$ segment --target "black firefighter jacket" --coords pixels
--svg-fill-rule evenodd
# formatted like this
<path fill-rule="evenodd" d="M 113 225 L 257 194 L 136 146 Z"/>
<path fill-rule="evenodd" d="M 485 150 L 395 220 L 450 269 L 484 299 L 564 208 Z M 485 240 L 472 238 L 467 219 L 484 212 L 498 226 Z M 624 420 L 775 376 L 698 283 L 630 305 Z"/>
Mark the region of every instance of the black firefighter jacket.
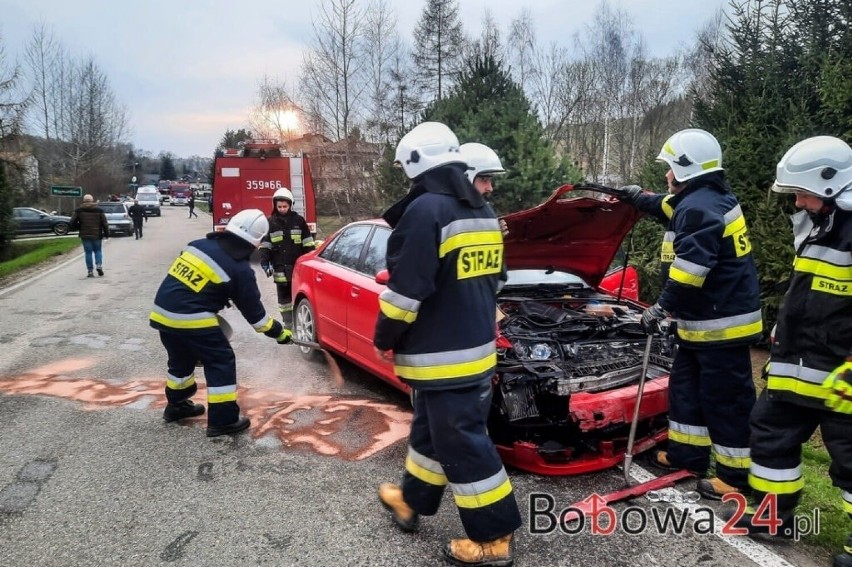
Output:
<path fill-rule="evenodd" d="M 469 386 L 491 378 L 496 364 L 495 331 L 496 294 L 504 276 L 502 233 L 493 211 L 464 175 L 463 164 L 450 164 L 429 171 L 415 179 L 409 194 L 387 212 L 385 218 L 393 228 L 387 247 L 387 265 L 390 275 L 387 288 L 379 295 L 380 311 L 373 344 L 380 350 L 393 349 L 395 373 L 407 384 L 421 389 L 447 389 Z"/>
<path fill-rule="evenodd" d="M 174 333 L 189 333 L 198 334 L 218 332 L 219 323 L 217 313 L 232 302 L 257 332 L 276 338 L 281 332 L 282 326 L 266 313 L 261 300 L 261 296 L 249 258 L 255 248 L 229 233 L 209 233 L 206 238 L 190 242 L 173 262 L 155 297 L 153 310 L 150 315 L 150 325 L 158 330 Z"/>
<path fill-rule="evenodd" d="M 825 410 L 824 403 L 830 392 L 821 385 L 830 373 L 852 355 L 852 212 L 835 209 L 832 213 L 816 215 L 816 224 L 804 210 L 793 216 L 796 251 L 789 287 L 779 312 L 768 372 L 767 388 L 771 397 Z"/>
<path fill-rule="evenodd" d="M 314 240 L 305 219 L 291 208 L 287 213 L 282 215 L 276 211 L 268 217 L 269 225 L 269 230 L 261 243 L 260 252 L 261 261 L 265 263 L 271 263 L 277 272 L 285 272 L 285 266 L 292 268 L 297 258 L 314 247 Z"/>
<path fill-rule="evenodd" d="M 635 206 L 643 211 L 669 221 L 662 245 L 661 269 L 667 272 L 658 304 L 673 316 L 677 324 L 677 333 L 682 345 L 693 348 L 712 348 L 757 342 L 761 335 L 763 327 L 760 307 L 759 286 L 745 220 L 740 205 L 720 174 L 712 173 L 695 179 L 677 195 L 641 195 Z"/>

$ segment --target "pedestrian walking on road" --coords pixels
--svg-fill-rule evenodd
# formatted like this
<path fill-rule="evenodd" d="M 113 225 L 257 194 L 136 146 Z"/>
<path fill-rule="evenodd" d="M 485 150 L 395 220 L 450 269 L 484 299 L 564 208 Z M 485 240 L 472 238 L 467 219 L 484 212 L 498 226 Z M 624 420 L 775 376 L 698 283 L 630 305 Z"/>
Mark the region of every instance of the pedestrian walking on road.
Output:
<path fill-rule="evenodd" d="M 444 123 L 424 122 L 405 135 L 398 144 L 395 157 L 412 183 L 407 195 L 383 215 L 393 230 L 387 244 L 388 285 L 379 298 L 380 310 L 374 340 L 379 358 L 393 361 L 396 374 L 412 388 L 414 411 L 402 484 L 384 483 L 378 488 L 380 503 L 391 512 L 392 520 L 405 532 L 417 531 L 420 517 L 436 514 L 447 486 L 451 488 L 467 538 L 452 539 L 444 549 L 444 558 L 457 565 L 495 566 L 513 563 L 513 533 L 522 523 L 510 480 L 486 429 L 496 362 L 495 331 L 496 295 L 503 273 L 503 242 L 499 224 L 493 210 L 465 175 L 466 168 L 456 136 Z M 487 261 L 466 261 L 470 258 L 491 258 Z"/>
<path fill-rule="evenodd" d="M 91 193 L 83 196 L 82 206 L 76 209 L 72 215 L 70 222 L 71 229 L 78 231 L 84 250 L 84 257 L 87 269 L 87 277 L 93 277 L 95 268 L 99 276 L 104 276 L 102 245 L 103 240 L 109 238 L 109 225 L 105 213 L 95 202 Z"/>
<path fill-rule="evenodd" d="M 724 177 L 721 148 L 715 137 L 701 129 L 688 129 L 675 133 L 664 145 L 656 159 L 668 163 L 669 196 L 647 194 L 635 185 L 619 190 L 619 199 L 669 223 L 662 244 L 661 265 L 665 278 L 662 291 L 655 304 L 645 310 L 641 322 L 646 332 L 651 333 L 663 318 L 674 317 L 679 347 L 670 373 L 668 449 L 656 453 L 652 463 L 663 469 L 688 469 L 704 477 L 709 468 L 711 452 L 715 457 L 715 477 L 699 479 L 696 490 L 706 498 L 720 500 L 725 494 L 748 491 L 749 437 L 748 420 L 755 398 L 749 347 L 761 337 L 762 325 L 758 280 L 745 220 L 739 204 Z"/>
<path fill-rule="evenodd" d="M 132 220 L 134 225 L 134 229 L 135 237 L 137 240 L 143 237 L 143 221 L 147 223 L 147 212 L 145 208 L 138 203 L 138 199 L 133 199 L 134 204 L 128 209 L 128 213 Z"/>
<path fill-rule="evenodd" d="M 195 204 L 195 198 L 193 193 L 190 193 L 187 203 L 189 214 L 188 219 L 193 217 L 198 218 L 198 214 L 194 212 Z"/>
<path fill-rule="evenodd" d="M 203 405 L 193 403 L 190 398 L 198 391 L 194 372 L 198 361 L 202 364 L 207 385 L 208 423 L 206 435 L 212 437 L 241 432 L 250 426 L 249 418 L 240 414 L 240 408 L 237 402 L 237 380 L 235 356 L 228 339 L 222 331 L 217 313 L 232 302 L 256 331 L 274 339 L 280 344 L 290 344 L 292 333 L 266 313 L 249 258 L 258 247 L 268 228 L 266 217 L 259 209 L 248 209 L 239 212 L 229 221 L 224 231 L 208 233 L 206 238 L 190 242 L 172 264 L 156 295 L 149 325 L 159 330 L 161 341 L 168 355 L 168 376 L 165 389 L 167 404 L 163 414 L 164 421 L 170 422 L 201 415 L 206 411 Z"/>
<path fill-rule="evenodd" d="M 819 136 L 799 142 L 786 153 L 778 164 L 773 192 L 795 194 L 795 206 L 802 211 L 792 216 L 796 251 L 789 286 L 778 314 L 767 372 L 767 383 L 752 412 L 751 423 L 749 484 L 753 490 L 753 504 L 734 525 L 753 534 L 766 534 L 770 519 L 782 522 L 777 534 L 793 527 L 795 510 L 804 488 L 801 459 L 802 447 L 818 427 L 831 460 L 828 472 L 833 484 L 840 489 L 842 509 L 852 518 L 852 293 L 849 289 L 852 283 L 852 148 L 839 138 Z M 850 532 L 843 552 L 834 559 L 834 567 L 852 567 L 852 536 Z M 773 495 L 777 506 L 767 509 L 772 517 L 755 519 L 757 507 L 768 495 Z"/>

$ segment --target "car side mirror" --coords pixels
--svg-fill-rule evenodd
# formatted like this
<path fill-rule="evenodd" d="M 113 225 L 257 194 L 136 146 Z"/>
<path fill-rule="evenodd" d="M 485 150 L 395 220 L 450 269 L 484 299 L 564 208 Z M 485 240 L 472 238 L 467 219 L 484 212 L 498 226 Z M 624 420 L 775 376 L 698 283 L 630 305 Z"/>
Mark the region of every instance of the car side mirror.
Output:
<path fill-rule="evenodd" d="M 386 268 L 377 273 L 375 279 L 376 283 L 383 285 L 387 285 L 389 278 L 389 272 Z"/>

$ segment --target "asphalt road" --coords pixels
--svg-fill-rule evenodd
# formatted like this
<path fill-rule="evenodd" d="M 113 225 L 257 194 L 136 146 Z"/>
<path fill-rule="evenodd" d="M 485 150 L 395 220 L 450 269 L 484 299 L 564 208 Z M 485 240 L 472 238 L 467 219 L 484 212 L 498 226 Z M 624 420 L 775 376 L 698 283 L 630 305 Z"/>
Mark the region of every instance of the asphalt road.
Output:
<path fill-rule="evenodd" d="M 139 242 L 128 236 L 104 242 L 104 277 L 88 279 L 82 256 L 0 291 L 0 566 L 149 566 L 150 565 L 441 565 L 440 548 L 463 531 L 449 494 L 437 515 L 423 520 L 418 535 L 399 533 L 375 497 L 378 483 L 400 479 L 410 415 L 407 397 L 350 365 L 342 363 L 345 385 L 336 389 L 323 363 L 306 362 L 294 347 L 281 346 L 254 332 L 234 309 L 222 313 L 234 326 L 242 409 L 252 417 L 252 427 L 246 435 L 206 439 L 204 417 L 185 424 L 165 424 L 161 419 L 166 358 L 157 333 L 146 324 L 153 296 L 170 263 L 187 241 L 203 236 L 211 228 L 210 216 L 187 220 L 185 207 L 163 207 L 163 218 L 150 218 Z M 558 510 L 593 493 L 606 493 L 624 487 L 621 469 L 574 478 L 545 478 L 509 470 L 526 525 L 516 534 L 516 566 L 830 566 L 830 556 L 790 543 L 757 543 L 750 538 L 706 534 L 707 518 L 720 509 L 715 503 L 669 506 L 644 499 L 614 506 L 621 520 L 626 510 L 631 520 L 624 526 L 639 533 L 630 536 L 621 524 L 609 535 L 598 535 L 590 524 L 574 533 L 540 533 L 549 523 L 545 513 L 530 520 L 531 494 L 551 494 Z M 654 514 L 674 513 L 705 521 L 703 531 L 689 520 L 682 534 L 654 528 Z M 257 269 L 267 309 L 275 311 L 274 285 Z M 633 465 L 638 480 L 644 479 L 641 466 Z M 638 524 L 644 516 L 650 527 L 639 531 Z"/>

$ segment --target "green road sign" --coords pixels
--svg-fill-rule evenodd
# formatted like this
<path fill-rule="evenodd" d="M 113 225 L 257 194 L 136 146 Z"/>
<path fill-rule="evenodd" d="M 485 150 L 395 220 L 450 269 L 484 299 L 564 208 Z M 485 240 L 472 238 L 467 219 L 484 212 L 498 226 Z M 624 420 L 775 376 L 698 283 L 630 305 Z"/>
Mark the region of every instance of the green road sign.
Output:
<path fill-rule="evenodd" d="M 81 197 L 83 193 L 82 191 L 82 187 L 76 186 L 51 186 L 51 194 L 57 196 Z"/>

